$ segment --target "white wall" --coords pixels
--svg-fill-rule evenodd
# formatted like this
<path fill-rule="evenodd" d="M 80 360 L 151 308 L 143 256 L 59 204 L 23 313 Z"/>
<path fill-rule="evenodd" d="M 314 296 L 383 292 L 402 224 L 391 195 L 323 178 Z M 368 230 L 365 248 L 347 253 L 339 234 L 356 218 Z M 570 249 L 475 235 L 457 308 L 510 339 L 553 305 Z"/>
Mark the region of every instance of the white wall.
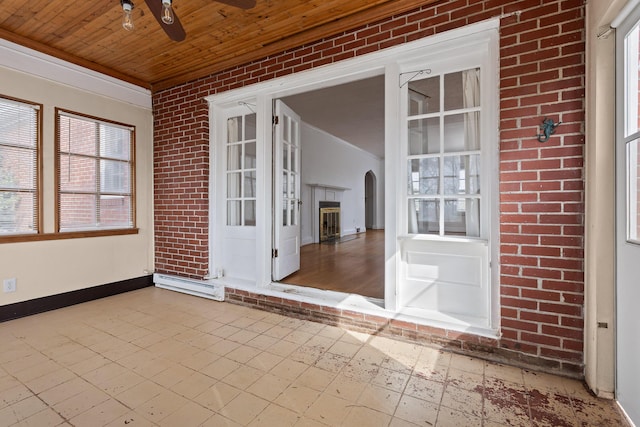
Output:
<path fill-rule="evenodd" d="M 119 82 L 107 81 L 112 97 L 100 95 L 94 91 L 84 90 L 30 74 L 0 64 L 0 94 L 43 104 L 43 168 L 43 220 L 45 233 L 53 233 L 55 224 L 54 163 L 54 108 L 57 107 L 136 126 L 136 216 L 139 233 L 132 235 L 99 237 L 14 243 L 0 243 L 0 279 L 17 278 L 17 291 L 13 293 L 0 293 L 0 306 L 146 275 L 153 271 L 153 123 L 149 93 L 149 107 L 134 105 L 129 101 L 117 101 Z M 42 75 L 53 64 L 34 59 L 32 68 Z M 98 89 L 105 81 L 95 76 L 85 76 Z M 144 99 L 144 90 L 139 88 L 139 93 Z M 70 74 L 79 70 L 69 70 Z"/>
<path fill-rule="evenodd" d="M 384 229 L 384 160 L 379 158 L 321 130 L 304 123 L 304 116 L 301 128 L 301 190 L 303 203 L 301 213 L 301 232 L 302 244 L 307 244 L 313 242 L 313 231 L 317 224 L 312 224 L 312 211 L 311 188 L 306 184 L 318 184 L 330 186 L 348 188 L 342 194 L 341 211 L 342 235 L 353 234 L 358 226 L 363 233 L 365 226 L 365 209 L 364 205 L 365 187 L 365 174 L 370 170 L 376 175 L 376 198 L 377 202 L 374 228 Z"/>

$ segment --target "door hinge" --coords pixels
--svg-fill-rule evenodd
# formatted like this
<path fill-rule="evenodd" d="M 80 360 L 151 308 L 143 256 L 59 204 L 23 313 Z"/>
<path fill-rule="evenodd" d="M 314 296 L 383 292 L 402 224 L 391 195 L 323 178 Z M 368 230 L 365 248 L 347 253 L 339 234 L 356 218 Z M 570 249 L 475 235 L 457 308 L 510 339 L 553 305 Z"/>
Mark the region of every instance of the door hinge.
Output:
<path fill-rule="evenodd" d="M 272 119 L 272 124 L 274 125 L 278 125 L 279 123 L 279 117 L 277 116 L 273 116 Z"/>
<path fill-rule="evenodd" d="M 272 258 L 277 258 L 278 256 L 278 250 L 276 249 L 272 249 Z"/>

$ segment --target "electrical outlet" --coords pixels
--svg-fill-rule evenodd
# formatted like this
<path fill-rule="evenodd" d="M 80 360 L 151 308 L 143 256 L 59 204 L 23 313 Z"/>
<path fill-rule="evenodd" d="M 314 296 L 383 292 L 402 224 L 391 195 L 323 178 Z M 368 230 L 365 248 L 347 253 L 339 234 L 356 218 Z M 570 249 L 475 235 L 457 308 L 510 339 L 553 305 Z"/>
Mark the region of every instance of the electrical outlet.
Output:
<path fill-rule="evenodd" d="M 15 278 L 11 278 L 7 279 L 3 279 L 3 292 L 6 293 L 14 292 L 16 291 L 17 283 L 17 279 Z"/>

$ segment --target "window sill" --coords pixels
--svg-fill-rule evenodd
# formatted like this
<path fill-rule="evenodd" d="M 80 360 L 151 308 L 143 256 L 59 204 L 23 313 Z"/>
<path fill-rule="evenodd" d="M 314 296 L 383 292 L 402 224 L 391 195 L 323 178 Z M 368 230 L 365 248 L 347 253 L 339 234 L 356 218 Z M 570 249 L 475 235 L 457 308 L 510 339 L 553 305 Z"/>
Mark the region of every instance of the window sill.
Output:
<path fill-rule="evenodd" d="M 92 230 L 68 232 L 47 233 L 33 234 L 26 234 L 14 235 L 0 236 L 0 244 L 7 243 L 14 243 L 40 241 L 59 240 L 68 239 L 85 238 L 111 236 L 139 234 L 139 228 L 133 228 L 131 229 L 119 229 L 97 230 Z"/>

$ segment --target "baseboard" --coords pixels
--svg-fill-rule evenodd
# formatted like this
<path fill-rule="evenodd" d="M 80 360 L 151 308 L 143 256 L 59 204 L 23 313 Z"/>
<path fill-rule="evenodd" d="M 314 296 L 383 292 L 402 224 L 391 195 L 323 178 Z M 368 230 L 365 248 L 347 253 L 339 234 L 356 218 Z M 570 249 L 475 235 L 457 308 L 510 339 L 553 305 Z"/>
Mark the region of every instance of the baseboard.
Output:
<path fill-rule="evenodd" d="M 6 305 L 0 307 L 0 322 L 11 320 L 65 307 L 102 298 L 151 286 L 153 286 L 153 275 L 149 275 L 116 282 L 49 296 Z"/>

